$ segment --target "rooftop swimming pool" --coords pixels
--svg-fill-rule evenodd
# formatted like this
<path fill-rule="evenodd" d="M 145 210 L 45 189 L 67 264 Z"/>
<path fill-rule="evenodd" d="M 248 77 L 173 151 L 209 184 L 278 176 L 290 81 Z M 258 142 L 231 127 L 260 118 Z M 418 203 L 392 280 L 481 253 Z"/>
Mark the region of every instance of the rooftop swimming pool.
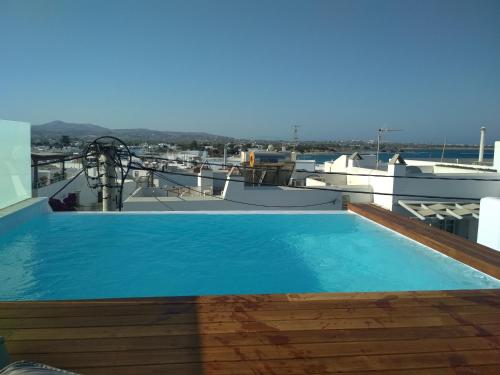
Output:
<path fill-rule="evenodd" d="M 135 214 L 58 213 L 39 216 L 0 236 L 0 300 L 44 300 L 128 297 L 268 293 L 343 292 L 500 288 L 500 281 L 354 214 L 348 213 L 322 214 Z"/>

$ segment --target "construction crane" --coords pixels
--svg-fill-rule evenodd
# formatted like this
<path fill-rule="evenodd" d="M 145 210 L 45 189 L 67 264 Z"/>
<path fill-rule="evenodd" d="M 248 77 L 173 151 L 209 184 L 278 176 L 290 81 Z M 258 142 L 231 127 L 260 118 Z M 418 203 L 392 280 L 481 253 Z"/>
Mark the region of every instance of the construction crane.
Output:
<path fill-rule="evenodd" d="M 403 131 L 402 130 L 402 129 L 379 128 L 377 131 L 377 143 L 376 162 L 376 169 L 378 169 L 379 165 L 379 161 L 380 145 L 382 141 L 382 135 L 387 132 Z"/>

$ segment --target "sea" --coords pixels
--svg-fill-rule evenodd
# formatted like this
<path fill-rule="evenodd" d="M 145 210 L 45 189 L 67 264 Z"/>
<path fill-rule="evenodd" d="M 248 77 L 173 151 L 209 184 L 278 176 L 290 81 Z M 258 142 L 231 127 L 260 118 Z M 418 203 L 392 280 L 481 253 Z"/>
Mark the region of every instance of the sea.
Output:
<path fill-rule="evenodd" d="M 462 149 L 447 149 L 442 156 L 442 149 L 430 149 L 428 150 L 411 150 L 399 152 L 403 158 L 410 159 L 419 160 L 438 161 L 442 158 L 444 162 L 465 163 L 471 163 L 471 161 L 478 159 L 478 150 Z M 299 155 L 297 159 L 306 160 L 314 160 L 319 164 L 333 160 L 344 154 L 351 155 L 353 152 L 334 152 L 332 153 L 307 153 Z M 379 160 L 386 163 L 394 154 L 396 152 L 380 152 L 379 156 Z M 484 150 L 484 161 L 487 163 L 492 161 L 494 152 L 493 150 Z M 367 154 L 375 154 L 375 151 L 360 151 L 360 155 Z"/>

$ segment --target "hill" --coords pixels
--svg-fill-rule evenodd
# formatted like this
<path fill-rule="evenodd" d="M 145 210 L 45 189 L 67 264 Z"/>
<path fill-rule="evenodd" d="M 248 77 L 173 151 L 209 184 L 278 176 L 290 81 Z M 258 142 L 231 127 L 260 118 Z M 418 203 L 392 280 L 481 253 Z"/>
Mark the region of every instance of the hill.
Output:
<path fill-rule="evenodd" d="M 102 136 L 111 135 L 127 141 L 154 142 L 157 143 L 183 143 L 190 142 L 194 140 L 198 142 L 219 142 L 224 143 L 233 140 L 233 138 L 201 132 L 160 131 L 141 128 L 131 129 L 112 129 L 92 124 L 69 123 L 62 121 L 53 121 L 45 124 L 32 125 L 31 131 L 32 135 L 32 139 L 57 139 L 64 135 L 74 138 L 86 140 L 90 140 Z"/>

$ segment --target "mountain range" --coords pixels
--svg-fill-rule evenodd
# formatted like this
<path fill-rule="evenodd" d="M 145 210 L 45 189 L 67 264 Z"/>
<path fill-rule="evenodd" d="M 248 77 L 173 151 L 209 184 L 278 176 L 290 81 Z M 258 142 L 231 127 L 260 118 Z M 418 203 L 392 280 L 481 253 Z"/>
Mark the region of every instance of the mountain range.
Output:
<path fill-rule="evenodd" d="M 64 135 L 74 138 L 88 140 L 103 136 L 114 136 L 125 141 L 139 141 L 161 143 L 182 143 L 194 141 L 201 142 L 216 142 L 225 143 L 235 139 L 232 138 L 201 132 L 160 131 L 141 128 L 129 129 L 112 129 L 92 124 L 70 123 L 58 120 L 47 123 L 38 125 L 32 125 L 31 130 L 32 139 L 59 138 Z"/>

